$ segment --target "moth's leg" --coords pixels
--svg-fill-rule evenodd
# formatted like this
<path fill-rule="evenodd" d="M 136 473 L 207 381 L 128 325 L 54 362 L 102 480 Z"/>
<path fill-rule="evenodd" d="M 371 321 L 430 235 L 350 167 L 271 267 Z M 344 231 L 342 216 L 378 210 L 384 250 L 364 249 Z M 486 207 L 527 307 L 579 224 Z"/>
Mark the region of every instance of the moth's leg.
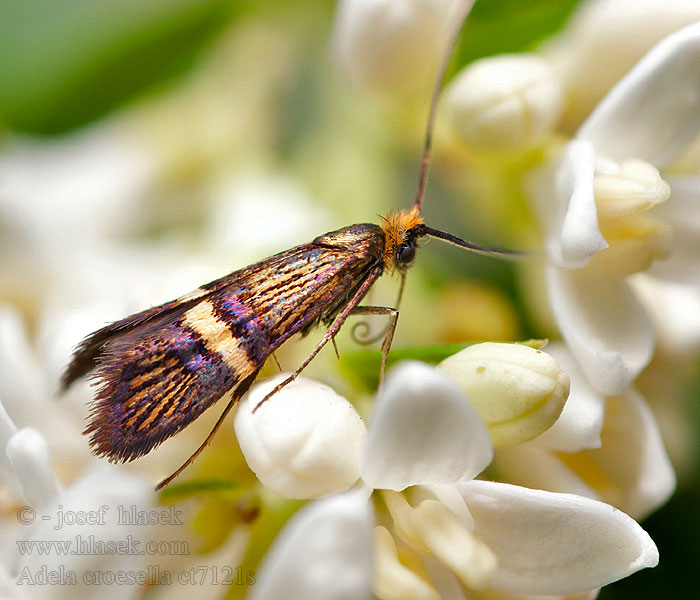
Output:
<path fill-rule="evenodd" d="M 155 491 L 158 491 L 170 483 L 192 463 L 209 444 L 213 438 L 215 434 L 222 424 L 225 418 L 235 403 L 238 399 L 239 395 L 235 395 L 229 402 L 224 410 L 221 414 L 205 440 L 195 451 L 176 471 L 166 478 L 161 481 L 155 488 Z"/>
<path fill-rule="evenodd" d="M 370 331 L 370 327 L 368 321 L 361 321 L 352 326 L 350 336 L 357 344 L 364 345 L 371 345 L 382 339 L 386 338 L 388 332 L 388 328 L 391 324 L 391 321 L 385 329 L 374 336 L 368 338 Z M 395 303 L 395 309 L 399 309 L 405 287 L 406 277 L 406 273 L 401 273 L 401 278 L 396 302 Z M 391 314 L 388 312 L 384 313 L 373 313 L 376 314 Z M 355 310 L 354 314 L 358 314 Z"/>
<path fill-rule="evenodd" d="M 381 274 L 383 270 L 383 265 L 379 265 L 373 269 L 363 282 L 326 332 L 322 339 L 296 371 L 279 384 L 260 401 L 252 411 L 254 412 L 274 394 L 293 381 L 306 367 L 327 343 L 335 337 L 345 321 L 357 306 L 372 285 Z"/>
<path fill-rule="evenodd" d="M 388 325 L 384 331 L 384 337 L 381 349 L 381 362 L 378 393 L 382 390 L 388 354 L 390 349 L 399 315 L 398 309 L 389 307 L 371 306 L 356 306 L 352 311 L 352 315 L 385 315 L 389 316 L 389 321 Z"/>

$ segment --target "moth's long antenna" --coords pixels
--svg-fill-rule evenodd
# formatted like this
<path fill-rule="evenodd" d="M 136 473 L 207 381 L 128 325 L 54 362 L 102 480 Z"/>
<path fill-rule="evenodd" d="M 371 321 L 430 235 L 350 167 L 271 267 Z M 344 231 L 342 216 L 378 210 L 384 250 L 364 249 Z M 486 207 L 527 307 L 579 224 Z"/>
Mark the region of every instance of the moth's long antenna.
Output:
<path fill-rule="evenodd" d="M 418 186 L 414 208 L 420 213 L 428 174 L 432 152 L 432 139 L 438 102 L 448 66 L 450 62 L 459 37 L 460 32 L 475 0 L 460 0 L 462 4 L 456 18 L 454 27 L 449 33 L 446 47 L 437 69 L 431 99 L 420 170 Z"/>
<path fill-rule="evenodd" d="M 451 234 L 429 227 L 425 225 L 420 225 L 420 235 L 427 235 L 431 237 L 437 238 L 452 244 L 469 250 L 478 253 L 486 255 L 496 255 L 501 257 L 517 259 L 530 257 L 530 255 L 520 252 L 503 249 L 491 248 L 478 245 L 466 241 Z"/>

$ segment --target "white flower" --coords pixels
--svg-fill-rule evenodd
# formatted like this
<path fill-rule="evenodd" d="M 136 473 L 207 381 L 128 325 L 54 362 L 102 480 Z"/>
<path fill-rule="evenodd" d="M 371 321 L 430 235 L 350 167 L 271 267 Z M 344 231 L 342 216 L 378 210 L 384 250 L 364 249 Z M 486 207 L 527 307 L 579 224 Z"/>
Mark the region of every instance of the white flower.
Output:
<path fill-rule="evenodd" d="M 133 226 L 134 207 L 143 196 L 155 173 L 156 166 L 154 158 L 129 130 L 117 121 L 88 128 L 51 142 L 32 138 L 9 138 L 0 157 L 0 216 L 25 236 L 23 242 L 28 243 L 47 260 L 56 259 L 51 253 L 57 253 L 66 261 L 66 252 L 75 251 L 88 240 L 98 243 Z"/>
<path fill-rule="evenodd" d="M 240 401 L 235 417 L 234 425 L 238 442 L 249 466 L 268 489 L 287 498 L 316 498 L 349 489 L 359 478 L 359 463 L 366 436 L 366 429 L 363 421 L 348 401 L 337 394 L 329 387 L 300 376 L 284 389 L 286 393 L 275 394 L 256 410 L 258 404 L 272 389 L 290 374 L 284 373 L 256 384 Z"/>
<path fill-rule="evenodd" d="M 591 110 L 617 81 L 648 51 L 661 39 L 679 29 L 700 19 L 700 4 L 694 0 L 667 0 L 663 2 L 656 0 L 586 0 L 580 3 L 564 29 L 548 46 L 547 55 L 554 63 L 562 78 L 566 82 L 568 101 L 568 121 L 580 123 Z"/>
<path fill-rule="evenodd" d="M 240 400 L 234 422 L 237 438 L 247 463 L 269 490 L 288 498 L 315 498 L 349 489 L 360 478 L 360 459 L 363 452 L 365 457 L 362 468 L 364 482 L 372 486 L 400 491 L 419 479 L 428 484 L 431 476 L 442 483 L 451 476 L 439 470 L 436 456 L 451 456 L 454 462 L 450 468 L 461 477 L 467 472 L 469 480 L 479 473 L 491 460 L 491 441 L 499 445 L 514 445 L 533 438 L 549 428 L 558 419 L 569 392 L 569 378 L 547 353 L 522 345 L 482 343 L 470 347 L 445 360 L 439 368 L 462 389 L 453 388 L 449 410 L 440 409 L 448 392 L 432 369 L 425 370 L 419 387 L 393 408 L 390 417 L 393 421 L 422 422 L 423 426 L 408 436 L 402 435 L 394 441 L 368 435 L 364 423 L 349 402 L 325 385 L 300 377 L 258 407 L 259 402 L 289 374 L 282 374 L 258 383 Z M 392 457 L 389 466 L 376 457 L 388 456 L 374 444 L 388 444 L 396 449 L 403 445 L 405 449 L 395 452 L 402 458 Z M 379 411 L 373 420 L 373 431 L 386 429 L 382 422 L 388 413 Z M 467 421 L 475 434 L 454 445 Z M 443 448 L 435 448 L 438 430 L 451 445 Z M 463 418 L 455 419 L 451 412 L 460 406 Z M 403 428 L 399 426 L 388 430 L 399 436 Z M 375 486 L 375 479 L 382 480 L 383 486 Z M 464 392 L 473 402 L 464 401 Z"/>
<path fill-rule="evenodd" d="M 0 396 L 8 417 L 20 429 L 31 427 L 39 431 L 54 456 L 61 456 L 61 464 L 57 465 L 58 469 L 72 475 L 87 462 L 89 453 L 80 434 L 84 425 L 85 405 L 90 396 L 87 385 L 77 388 L 59 404 L 51 405 L 53 388 L 65 363 L 68 349 L 76 340 L 67 341 L 56 335 L 47 354 L 51 354 L 54 344 L 66 343 L 55 363 L 51 360 L 54 356 L 42 357 L 31 345 L 21 315 L 10 305 L 0 305 L 0 392 Z M 68 320 L 63 314 L 65 320 L 58 323 L 66 325 Z"/>
<path fill-rule="evenodd" d="M 432 80 L 437 63 L 445 51 L 447 32 L 456 12 L 460 5 L 472 4 L 474 0 L 343 0 L 337 11 L 333 41 L 335 53 L 353 81 L 371 89 L 401 93 L 411 91 L 424 86 Z"/>
<path fill-rule="evenodd" d="M 212 185 L 212 205 L 207 215 L 207 224 L 203 235 L 213 252 L 231 253 L 240 260 L 256 261 L 267 254 L 273 253 L 284 247 L 292 247 L 304 239 L 314 237 L 318 231 L 329 229 L 327 213 L 297 181 L 281 174 L 264 172 L 230 175 L 218 178 Z"/>
<path fill-rule="evenodd" d="M 134 474 L 133 469 L 110 464 L 90 455 L 88 444 L 81 432 L 92 392 L 87 382 L 78 383 L 59 400 L 51 393 L 78 330 L 89 331 L 95 324 L 84 311 L 69 315 L 58 311 L 51 326 L 41 325 L 39 337 L 47 343 L 31 347 L 19 315 L 9 307 L 0 307 L 0 459 L 1 493 L 6 509 L 0 519 L 0 595 L 4 598 L 65 598 L 74 600 L 99 596 L 107 598 L 135 597 L 146 583 L 176 582 L 179 575 L 188 583 L 186 573 L 202 564 L 202 555 L 182 551 L 183 546 L 195 547 L 185 510 L 182 518 L 154 528 L 145 522 L 135 523 L 119 518 L 119 505 L 138 514 L 145 511 L 153 515 L 153 484 L 179 457 L 162 452 L 134 466 L 147 474 Z M 227 568 L 241 556 L 240 541 L 234 534 L 231 539 L 239 545 L 224 556 L 207 555 L 207 564 Z M 89 514 L 94 517 L 71 522 L 66 518 L 59 522 L 59 515 Z M 109 546 L 118 543 L 134 552 L 125 555 L 109 550 Z M 65 585 L 49 585 L 52 580 L 61 580 Z M 212 586 L 212 593 L 220 593 L 220 586 Z"/>
<path fill-rule="evenodd" d="M 145 524 L 125 523 L 120 519 L 119 505 L 139 511 L 148 508 L 148 501 L 152 495 L 149 482 L 120 470 L 105 466 L 88 474 L 65 490 L 59 485 L 53 470 L 48 444 L 40 432 L 29 427 L 17 430 L 0 402 L 0 447 L 9 460 L 10 470 L 4 464 L 5 480 L 10 483 L 13 476 L 19 484 L 25 505 L 19 499 L 15 522 L 3 522 L 2 564 L 0 570 L 0 587 L 13 598 L 88 598 L 98 590 L 103 598 L 123 598 L 129 587 L 135 591 L 140 583 L 135 581 L 125 585 L 123 581 L 104 584 L 89 577 L 141 570 L 146 573 L 145 553 L 141 549 L 151 531 Z M 131 546 L 132 552 L 99 551 L 98 545 L 114 544 L 116 539 Z M 91 520 L 76 517 L 88 513 L 95 517 Z M 57 581 L 63 585 L 51 585 Z"/>
<path fill-rule="evenodd" d="M 541 142 L 550 134 L 557 123 L 563 104 L 563 89 L 558 77 L 547 61 L 534 54 L 515 54 L 494 56 L 475 61 L 463 69 L 450 83 L 444 94 L 445 112 L 459 138 L 471 147 L 483 150 L 510 150 L 530 147 Z"/>
<path fill-rule="evenodd" d="M 667 167 L 690 143 L 700 130 L 700 23 L 679 30 L 656 46 L 601 102 L 568 145 L 548 185 L 536 191 L 538 210 L 548 229 L 547 251 L 553 264 L 546 269 L 549 300 L 560 331 L 594 389 L 605 395 L 621 394 L 649 362 L 654 346 L 654 338 L 649 321 L 626 276 L 644 269 L 668 252 L 669 224 L 657 215 L 654 207 L 667 199 L 670 187 L 661 179 L 658 170 Z M 669 207 L 676 206 L 670 213 L 682 217 L 684 205 L 697 204 L 699 185 L 697 177 L 684 193 L 677 193 L 671 178 Z M 698 272 L 697 256 L 690 258 L 681 253 L 668 264 L 687 275 Z"/>
<path fill-rule="evenodd" d="M 362 480 L 380 491 L 388 513 L 375 529 L 374 594 L 381 598 L 396 597 L 396 589 L 407 591 L 405 597 L 437 598 L 441 589 L 459 589 L 458 581 L 477 596 L 480 589 L 533 594 L 564 594 L 594 589 L 657 562 L 659 556 L 651 539 L 632 518 L 606 504 L 578 496 L 533 490 L 505 484 L 470 480 L 488 464 L 493 453 L 487 429 L 456 386 L 430 366 L 409 362 L 392 370 L 371 424 L 361 468 Z M 332 597 L 368 597 L 367 551 L 372 518 L 366 502 L 367 492 L 360 489 L 315 502 L 293 519 L 277 539 L 268 561 L 260 571 L 253 597 L 314 597 L 317 590 L 333 590 L 336 579 L 342 582 L 343 593 Z M 397 549 L 396 537 L 405 544 Z M 295 590 L 292 596 L 282 590 Z"/>

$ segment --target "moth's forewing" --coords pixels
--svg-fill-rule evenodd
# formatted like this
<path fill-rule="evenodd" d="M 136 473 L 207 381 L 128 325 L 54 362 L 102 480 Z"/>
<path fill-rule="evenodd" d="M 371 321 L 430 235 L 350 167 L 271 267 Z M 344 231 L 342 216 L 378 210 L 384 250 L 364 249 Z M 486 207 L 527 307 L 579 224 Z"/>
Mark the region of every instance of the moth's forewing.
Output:
<path fill-rule="evenodd" d="M 232 388 L 247 389 L 259 368 L 247 360 L 244 352 L 238 351 L 239 369 L 232 368 L 214 348 L 212 341 L 224 345 L 225 325 L 215 320 L 204 328 L 197 318 L 211 312 L 211 304 L 205 300 L 184 312 L 177 320 L 154 321 L 119 336 L 104 347 L 95 377 L 99 384 L 97 395 L 91 407 L 89 423 L 85 431 L 95 454 L 107 456 L 112 460 L 130 460 L 144 454 L 187 425 Z M 228 339 L 233 347 L 236 341 L 229 332 Z"/>
<path fill-rule="evenodd" d="M 236 399 L 246 391 L 270 354 L 294 333 L 307 331 L 320 321 L 329 322 L 355 293 L 371 270 L 383 261 L 384 234 L 375 224 L 353 226 L 320 236 L 311 243 L 294 248 L 212 282 L 179 299 L 114 323 L 92 334 L 79 347 L 63 378 L 67 384 L 95 365 L 98 389 L 86 430 L 95 453 L 116 461 L 131 460 L 146 453 L 189 424 L 230 390 Z"/>

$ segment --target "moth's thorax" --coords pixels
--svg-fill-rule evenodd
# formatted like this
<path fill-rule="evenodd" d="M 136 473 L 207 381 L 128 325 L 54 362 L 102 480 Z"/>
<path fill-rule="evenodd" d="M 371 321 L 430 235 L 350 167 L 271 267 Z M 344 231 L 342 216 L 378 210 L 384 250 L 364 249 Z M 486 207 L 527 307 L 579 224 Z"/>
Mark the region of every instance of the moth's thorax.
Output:
<path fill-rule="evenodd" d="M 384 233 L 385 240 L 384 257 L 385 269 L 403 271 L 411 265 L 415 252 L 416 240 L 423 235 L 421 231 L 423 220 L 418 209 L 414 207 L 409 210 L 401 210 L 397 212 L 392 212 L 382 218 L 381 228 Z"/>
<path fill-rule="evenodd" d="M 384 252 L 384 235 L 381 228 L 375 224 L 367 223 L 350 226 L 321 235 L 314 239 L 312 243 L 318 245 L 341 248 L 354 251 L 372 257 L 380 258 Z"/>
<path fill-rule="evenodd" d="M 383 236 L 380 227 L 371 223 L 362 223 L 347 227 L 319 235 L 312 243 L 317 245 L 344 248 L 350 250 L 371 247 L 382 241 Z"/>

